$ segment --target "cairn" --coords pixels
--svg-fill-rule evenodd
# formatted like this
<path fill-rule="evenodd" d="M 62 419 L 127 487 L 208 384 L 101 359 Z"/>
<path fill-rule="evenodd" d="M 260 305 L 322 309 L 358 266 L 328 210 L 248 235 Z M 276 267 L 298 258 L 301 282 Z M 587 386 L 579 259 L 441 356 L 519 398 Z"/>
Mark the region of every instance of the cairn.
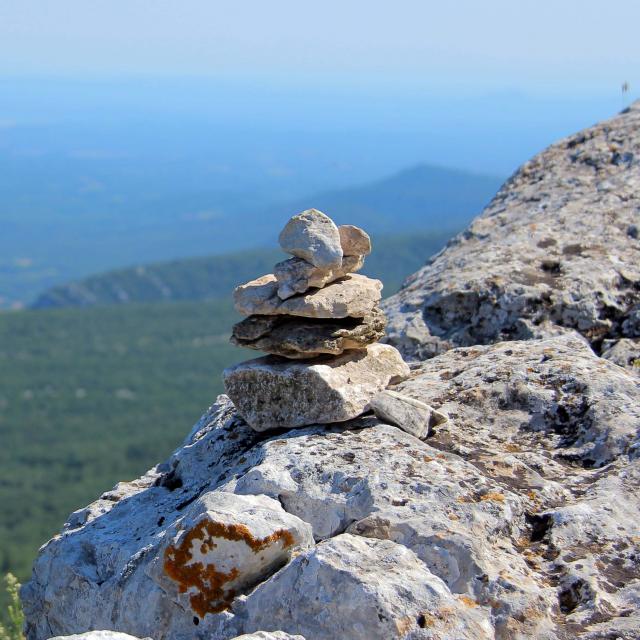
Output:
<path fill-rule="evenodd" d="M 279 236 L 280 245 L 284 251 L 294 256 L 275 265 L 274 272 L 240 286 L 234 292 L 235 308 L 246 318 L 234 326 L 231 340 L 234 344 L 271 354 L 227 368 L 223 374 L 226 391 L 242 417 L 256 430 L 299 427 L 311 424 L 339 422 L 354 418 L 369 409 L 370 402 L 377 393 L 408 375 L 409 370 L 396 348 L 376 342 L 384 335 L 387 320 L 379 307 L 382 289 L 381 281 L 357 274 L 371 250 L 370 238 L 362 229 L 349 225 L 338 226 L 322 212 L 310 209 L 291 218 Z"/>

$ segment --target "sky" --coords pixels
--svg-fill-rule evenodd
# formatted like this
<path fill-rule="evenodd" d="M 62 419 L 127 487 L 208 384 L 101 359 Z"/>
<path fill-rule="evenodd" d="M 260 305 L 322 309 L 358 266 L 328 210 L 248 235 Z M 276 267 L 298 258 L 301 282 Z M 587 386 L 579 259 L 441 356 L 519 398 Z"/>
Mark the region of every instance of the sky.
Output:
<path fill-rule="evenodd" d="M 542 93 L 619 92 L 623 81 L 640 86 L 640 2 L 636 0 L 458 0 L 447 2 L 424 0 L 324 0 L 320 2 L 289 0 L 0 0 L 0 75 L 63 75 L 93 77 L 132 75 L 200 75 L 241 78 L 268 78 L 274 82 L 361 86 L 446 87 L 460 91 L 511 89 Z"/>

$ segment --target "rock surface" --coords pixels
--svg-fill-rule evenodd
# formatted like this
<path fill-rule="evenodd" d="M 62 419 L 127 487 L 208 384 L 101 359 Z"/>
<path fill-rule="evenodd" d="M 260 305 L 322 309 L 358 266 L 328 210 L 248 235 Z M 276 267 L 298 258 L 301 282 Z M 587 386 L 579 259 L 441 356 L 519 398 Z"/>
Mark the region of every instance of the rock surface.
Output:
<path fill-rule="evenodd" d="M 374 396 L 370 403 L 371 408 L 380 420 L 399 427 L 408 433 L 420 439 L 426 438 L 431 429 L 447 421 L 447 417 L 427 404 L 415 399 L 391 390 L 385 390 Z"/>
<path fill-rule="evenodd" d="M 190 507 L 186 514 L 167 535 L 161 555 L 164 560 L 157 578 L 163 589 L 186 608 L 190 607 L 201 617 L 228 609 L 235 596 L 246 591 L 272 574 L 289 561 L 292 555 L 314 545 L 310 525 L 284 512 L 278 502 L 265 496 L 247 496 L 243 498 L 207 493 Z"/>
<path fill-rule="evenodd" d="M 290 315 L 314 318 L 339 318 L 352 317 L 361 318 L 369 315 L 381 299 L 382 283 L 378 280 L 357 274 L 349 275 L 318 290 L 305 294 L 297 295 L 284 300 L 277 295 L 278 285 L 274 274 L 268 274 L 238 287 L 234 293 L 234 301 L 236 310 L 243 315 Z"/>
<path fill-rule="evenodd" d="M 338 227 L 341 245 L 344 256 L 365 256 L 371 254 L 371 241 L 369 235 L 362 229 L 353 225 L 342 225 Z"/>
<path fill-rule="evenodd" d="M 232 341 L 234 344 L 289 358 L 306 358 L 326 354 L 338 355 L 349 349 L 360 349 L 383 338 L 387 319 L 377 308 L 372 314 L 362 319 L 348 318 L 334 321 L 303 319 L 290 316 L 251 316 L 236 324 L 233 329 Z"/>
<path fill-rule="evenodd" d="M 448 415 L 423 441 L 369 414 L 335 425 L 320 424 L 278 433 L 258 433 L 247 425 L 227 397 L 221 395 L 170 459 L 131 483 L 122 483 L 70 517 L 62 532 L 41 549 L 31 580 L 22 590 L 29 640 L 105 627 L 156 640 L 228 640 L 241 634 L 276 629 L 311 640 L 344 639 L 537 640 L 637 640 L 640 633 L 640 383 L 633 368 L 624 368 L 593 353 L 636 345 L 637 288 L 636 279 L 637 205 L 639 106 L 623 115 L 553 147 L 524 168 L 508 183 L 489 210 L 389 303 L 394 325 L 392 340 L 416 361 L 409 376 L 393 390 Z M 163 571 L 163 549 L 191 508 L 205 496 L 214 503 L 257 496 L 310 526 L 315 542 L 249 590 L 236 596 L 227 610 L 200 617 Z M 557 253 L 560 264 L 533 271 L 544 250 Z"/>
<path fill-rule="evenodd" d="M 132 636 L 124 633 L 105 630 L 97 630 L 90 632 L 65 636 L 57 636 L 49 640 L 139 640 Z M 150 639 L 143 639 L 146 640 L 152 640 Z"/>
<path fill-rule="evenodd" d="M 635 103 L 628 112 L 556 143 L 525 164 L 508 180 L 484 212 L 421 270 L 409 278 L 403 289 L 383 305 L 389 319 L 389 340 L 409 359 L 431 357 L 452 347 L 485 344 L 502 340 L 550 336 L 569 329 L 579 331 L 599 354 L 603 340 L 640 337 L 640 323 L 633 320 L 640 312 L 640 240 L 637 233 L 640 210 L 640 103 Z"/>
<path fill-rule="evenodd" d="M 343 255 L 340 236 L 338 228 L 330 218 L 316 209 L 310 209 L 292 217 L 280 234 L 279 239 L 280 245 L 285 252 L 303 259 L 317 267 L 322 268 L 335 269 L 340 268 Z"/>
<path fill-rule="evenodd" d="M 373 344 L 364 349 L 347 352 L 341 356 L 308 361 L 289 361 L 273 357 L 266 357 L 244 362 L 226 369 L 223 375 L 226 390 L 241 415 L 257 431 L 279 428 L 292 428 L 318 423 L 332 423 L 352 419 L 365 411 L 371 399 L 389 384 L 409 376 L 409 370 L 395 349 L 387 345 Z"/>
<path fill-rule="evenodd" d="M 298 293 L 303 293 L 312 288 L 321 288 L 330 283 L 351 273 L 359 271 L 364 264 L 364 256 L 344 256 L 339 267 L 330 269 L 324 268 L 319 268 L 300 258 L 293 258 L 277 263 L 274 268 L 274 275 L 278 283 L 277 295 L 284 300 Z"/>

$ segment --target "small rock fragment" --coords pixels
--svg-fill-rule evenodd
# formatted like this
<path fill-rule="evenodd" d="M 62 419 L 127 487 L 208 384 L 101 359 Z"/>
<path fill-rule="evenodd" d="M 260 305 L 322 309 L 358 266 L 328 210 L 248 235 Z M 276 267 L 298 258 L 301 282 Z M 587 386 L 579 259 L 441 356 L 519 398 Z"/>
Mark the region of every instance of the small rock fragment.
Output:
<path fill-rule="evenodd" d="M 246 634 L 234 638 L 231 640 L 306 640 L 302 635 L 291 635 L 282 631 L 257 631 L 257 632 Z"/>
<path fill-rule="evenodd" d="M 226 369 L 223 374 L 226 390 L 241 416 L 256 432 L 277 428 L 292 428 L 318 423 L 331 423 L 345 421 L 360 415 L 366 408 L 373 397 L 390 383 L 406 378 L 410 370 L 395 348 L 382 344 L 372 344 L 365 349 L 346 352 L 342 355 L 309 361 L 290 361 L 271 356 L 244 362 Z"/>
<path fill-rule="evenodd" d="M 338 227 L 340 236 L 340 240 L 343 253 L 346 256 L 365 256 L 371 254 L 371 241 L 369 235 L 362 229 L 353 225 L 342 225 Z"/>
<path fill-rule="evenodd" d="M 291 218 L 279 236 L 279 242 L 282 248 L 286 252 L 303 259 L 317 267 L 333 269 L 340 268 L 343 255 L 338 228 L 332 220 L 323 213 L 315 209 L 309 209 Z"/>
<path fill-rule="evenodd" d="M 312 288 L 320 288 L 350 273 L 359 271 L 364 263 L 364 256 L 343 256 L 340 268 L 330 269 L 317 267 L 301 258 L 293 258 L 277 263 L 274 268 L 274 274 L 278 282 L 278 296 L 282 299 L 286 299 L 298 293 L 303 293 Z"/>
<path fill-rule="evenodd" d="M 427 437 L 431 428 L 448 420 L 447 416 L 425 403 L 391 390 L 384 390 L 377 394 L 371 401 L 370 405 L 377 417 L 398 427 L 417 438 L 423 439 Z"/>
<path fill-rule="evenodd" d="M 282 300 L 277 296 L 277 280 L 273 274 L 268 274 L 236 288 L 234 292 L 234 301 L 236 310 L 243 315 L 291 315 L 314 318 L 338 318 L 353 317 L 362 318 L 370 314 L 381 298 L 382 284 L 379 280 L 372 279 L 358 274 L 354 274 L 332 283 L 321 289 Z"/>

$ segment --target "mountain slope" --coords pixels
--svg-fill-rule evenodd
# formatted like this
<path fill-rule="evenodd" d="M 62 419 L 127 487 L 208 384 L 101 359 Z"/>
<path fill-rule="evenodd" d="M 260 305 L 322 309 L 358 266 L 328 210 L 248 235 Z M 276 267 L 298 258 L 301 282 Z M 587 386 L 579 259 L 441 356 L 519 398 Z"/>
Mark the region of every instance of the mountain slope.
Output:
<path fill-rule="evenodd" d="M 19 216 L 11 217 L 12 203 L 8 195 L 0 208 L 0 308 L 29 304 L 43 291 L 59 284 L 112 269 L 148 263 L 242 250 L 258 246 L 273 246 L 276 232 L 292 214 L 313 206 L 324 208 L 339 221 L 360 224 L 374 234 L 398 233 L 398 229 L 456 231 L 494 194 L 500 184 L 498 179 L 424 165 L 373 183 L 274 203 L 275 198 L 261 198 L 259 193 L 187 191 L 183 194 L 144 199 L 128 198 L 105 204 L 95 213 L 93 202 L 103 192 L 83 193 L 82 199 L 72 199 L 75 209 L 65 216 L 63 206 L 59 215 L 38 214 L 36 205 L 31 216 L 27 204 L 22 202 Z"/>
<path fill-rule="evenodd" d="M 118 304 L 132 302 L 149 302 L 165 300 L 199 300 L 220 298 L 227 299 L 237 284 L 253 279 L 256 275 L 270 272 L 275 263 L 287 257 L 279 250 L 256 249 L 230 254 L 173 261 L 114 271 L 90 277 L 80 281 L 56 287 L 39 296 L 32 306 L 36 308 L 45 308 L 78 306 L 85 307 L 103 304 Z M 363 273 L 383 280 L 386 296 L 394 293 L 400 286 L 405 276 L 420 267 L 428 257 L 442 248 L 451 233 L 436 232 L 432 233 L 418 232 L 410 235 L 373 235 L 375 250 L 367 259 Z"/>

